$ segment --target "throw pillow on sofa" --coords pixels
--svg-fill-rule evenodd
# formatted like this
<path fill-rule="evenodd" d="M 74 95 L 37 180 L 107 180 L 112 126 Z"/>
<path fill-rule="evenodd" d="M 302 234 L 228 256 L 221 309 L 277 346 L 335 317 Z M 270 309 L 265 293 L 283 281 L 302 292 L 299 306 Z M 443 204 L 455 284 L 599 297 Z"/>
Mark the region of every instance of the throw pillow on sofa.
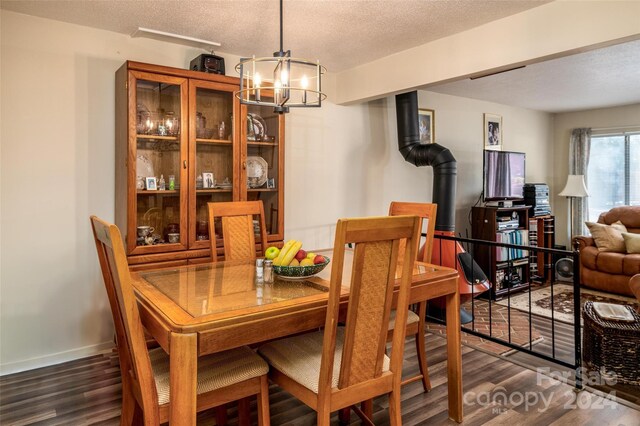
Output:
<path fill-rule="evenodd" d="M 626 251 L 625 241 L 622 235 L 623 232 L 627 232 L 626 226 L 619 221 L 609 225 L 591 222 L 585 222 L 592 236 L 599 251 L 608 252 L 614 252 L 625 253 Z"/>
<path fill-rule="evenodd" d="M 627 254 L 640 254 L 640 234 L 638 234 L 623 232 L 622 235 L 625 243 L 626 249 Z"/>

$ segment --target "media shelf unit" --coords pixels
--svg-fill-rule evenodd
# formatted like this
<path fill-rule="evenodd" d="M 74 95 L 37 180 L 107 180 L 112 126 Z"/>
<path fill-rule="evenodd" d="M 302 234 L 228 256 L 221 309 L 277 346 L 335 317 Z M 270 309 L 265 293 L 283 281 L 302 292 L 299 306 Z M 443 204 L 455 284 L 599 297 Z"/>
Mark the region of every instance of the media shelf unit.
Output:
<path fill-rule="evenodd" d="M 503 298 L 508 294 L 528 289 L 530 285 L 530 250 L 483 246 L 479 245 L 475 248 L 474 259 L 487 275 L 492 285 L 491 291 L 485 294 L 495 300 Z M 520 245 L 529 245 L 528 235 L 530 206 L 496 207 L 472 207 L 472 235 L 474 239 Z"/>
<path fill-rule="evenodd" d="M 544 215 L 540 216 L 529 216 L 529 242 L 531 246 L 543 248 L 553 249 L 555 244 L 555 218 L 551 215 Z M 550 283 L 553 279 L 553 258 L 551 253 L 544 253 L 540 251 L 530 251 L 530 277 L 533 282 Z"/>

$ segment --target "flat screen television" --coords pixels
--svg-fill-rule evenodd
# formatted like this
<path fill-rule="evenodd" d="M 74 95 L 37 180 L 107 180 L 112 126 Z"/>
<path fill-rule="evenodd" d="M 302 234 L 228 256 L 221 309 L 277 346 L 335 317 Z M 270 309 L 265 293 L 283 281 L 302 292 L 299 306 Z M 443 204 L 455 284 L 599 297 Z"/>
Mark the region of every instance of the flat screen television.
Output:
<path fill-rule="evenodd" d="M 520 200 L 524 198 L 523 191 L 525 180 L 525 153 L 504 151 L 484 150 L 484 179 L 483 192 L 485 201 L 497 201 Z"/>

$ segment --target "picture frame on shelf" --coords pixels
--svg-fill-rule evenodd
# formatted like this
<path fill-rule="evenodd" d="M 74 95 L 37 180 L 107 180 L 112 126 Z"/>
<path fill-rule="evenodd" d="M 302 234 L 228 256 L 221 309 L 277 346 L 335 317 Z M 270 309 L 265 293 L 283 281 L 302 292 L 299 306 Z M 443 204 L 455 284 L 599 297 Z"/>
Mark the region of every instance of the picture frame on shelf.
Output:
<path fill-rule="evenodd" d="M 502 116 L 496 114 L 484 113 L 484 150 L 502 150 L 503 143 L 502 130 Z"/>
<path fill-rule="evenodd" d="M 275 178 L 269 178 L 267 181 L 267 188 L 270 189 L 275 189 L 276 187 L 275 182 Z"/>
<path fill-rule="evenodd" d="M 431 109 L 426 109 L 420 108 L 418 114 L 418 121 L 419 135 L 420 143 L 427 144 L 434 143 L 435 139 L 435 111 Z"/>
<path fill-rule="evenodd" d="M 202 173 L 203 183 L 203 188 L 206 189 L 213 189 L 215 184 L 214 174 L 211 172 L 204 172 Z"/>
<path fill-rule="evenodd" d="M 157 190 L 157 181 L 155 177 L 146 177 L 145 180 L 145 184 L 146 190 L 153 190 L 153 191 Z"/>

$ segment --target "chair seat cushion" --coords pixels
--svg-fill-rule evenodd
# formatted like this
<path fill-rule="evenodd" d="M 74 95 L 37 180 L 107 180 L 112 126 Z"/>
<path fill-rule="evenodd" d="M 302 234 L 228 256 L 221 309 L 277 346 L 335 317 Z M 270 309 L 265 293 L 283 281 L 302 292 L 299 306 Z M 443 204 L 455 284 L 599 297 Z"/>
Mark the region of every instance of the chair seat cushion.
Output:
<path fill-rule="evenodd" d="M 313 332 L 279 340 L 264 345 L 257 350 L 269 363 L 273 367 L 296 382 L 317 394 L 323 343 L 324 332 Z M 332 383 L 332 387 L 336 388 L 338 384 L 341 364 L 344 335 L 344 327 L 338 327 L 337 331 Z M 389 358 L 384 354 L 382 371 L 388 371 L 390 362 Z"/>
<path fill-rule="evenodd" d="M 407 325 L 419 322 L 420 321 L 419 317 L 416 313 L 411 310 L 408 310 Z M 395 326 L 396 315 L 396 311 L 395 309 L 391 311 L 388 330 L 393 330 Z"/>
<path fill-rule="evenodd" d="M 268 373 L 268 364 L 252 350 L 246 346 L 198 358 L 197 394 L 201 394 L 264 375 Z M 149 351 L 150 358 L 154 375 L 158 397 L 158 401 L 160 405 L 168 403 L 170 398 L 170 392 L 169 357 L 161 347 Z"/>

